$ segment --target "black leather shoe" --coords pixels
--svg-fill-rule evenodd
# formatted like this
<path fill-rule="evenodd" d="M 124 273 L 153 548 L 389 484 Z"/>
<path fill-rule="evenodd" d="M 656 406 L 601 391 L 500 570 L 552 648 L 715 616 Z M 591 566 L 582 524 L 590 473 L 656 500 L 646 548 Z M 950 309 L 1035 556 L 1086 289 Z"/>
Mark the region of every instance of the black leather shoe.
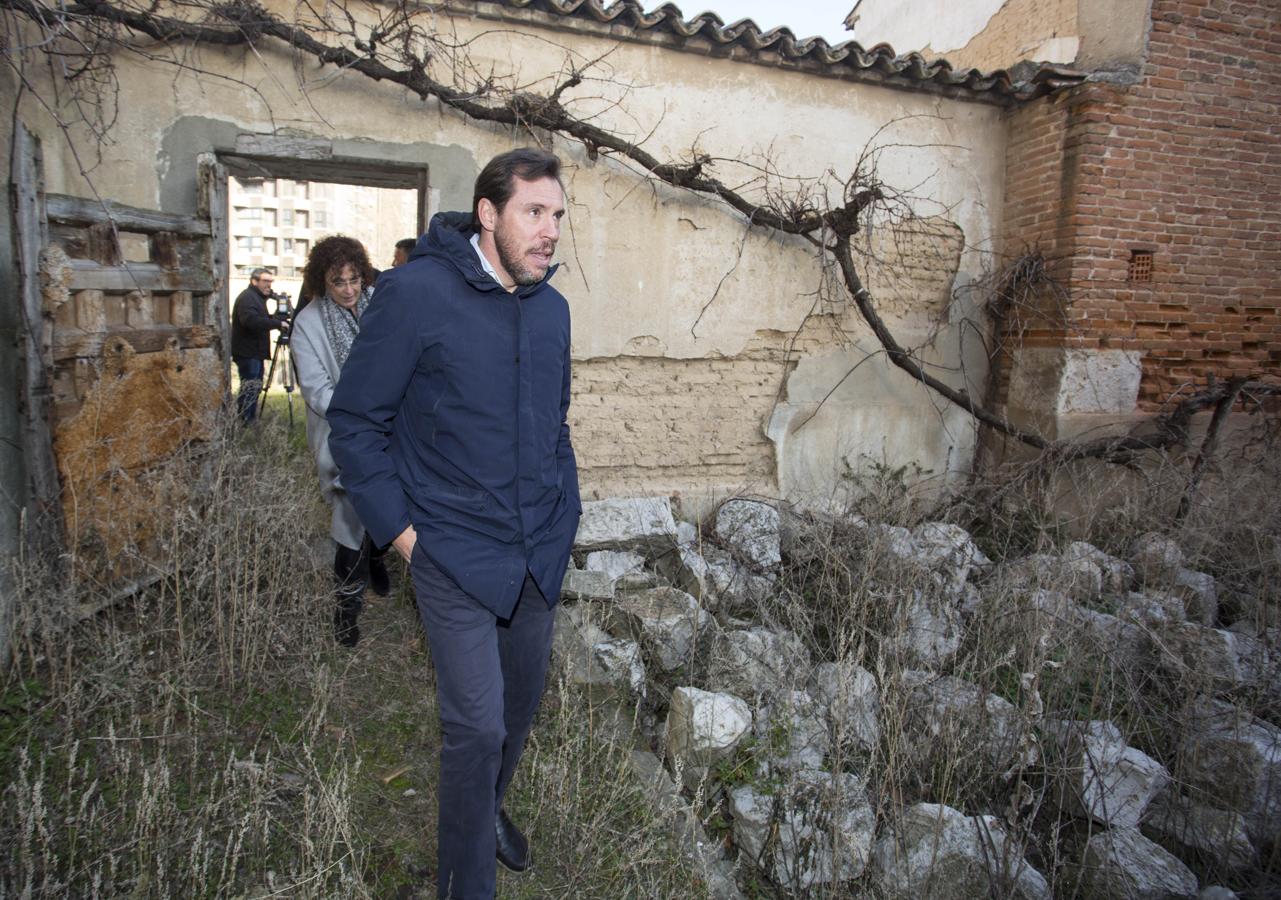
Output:
<path fill-rule="evenodd" d="M 504 809 L 500 810 L 495 818 L 496 836 L 496 854 L 498 862 L 511 871 L 518 872 L 526 871 L 529 864 L 528 841 L 510 819 Z"/>
<path fill-rule="evenodd" d="M 376 596 L 383 597 L 389 596 L 390 590 L 390 581 L 389 574 L 382 558 L 370 558 L 369 585 Z"/>

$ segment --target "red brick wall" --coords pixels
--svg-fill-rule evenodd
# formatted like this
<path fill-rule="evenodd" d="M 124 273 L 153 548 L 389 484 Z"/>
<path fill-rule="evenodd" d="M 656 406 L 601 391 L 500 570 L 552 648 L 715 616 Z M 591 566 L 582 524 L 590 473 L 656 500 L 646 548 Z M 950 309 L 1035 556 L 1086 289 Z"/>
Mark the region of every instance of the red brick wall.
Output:
<path fill-rule="evenodd" d="M 1012 111 L 1008 119 L 1007 186 L 1004 215 L 1007 255 L 1035 246 L 1057 261 L 1053 270 L 1072 293 L 1067 322 L 1059 325 L 1040 316 L 1014 316 L 1009 327 L 1022 329 L 1022 344 L 1134 350 L 1144 353 L 1139 407 L 1153 410 L 1181 387 L 1203 383 L 1208 375 L 1281 375 L 1281 4 L 1275 0 L 1154 0 L 1148 52 L 1140 83 L 1128 86 L 1091 83 Z M 1153 280 L 1146 284 L 1127 282 L 1128 262 L 1134 249 L 1153 252 Z"/>

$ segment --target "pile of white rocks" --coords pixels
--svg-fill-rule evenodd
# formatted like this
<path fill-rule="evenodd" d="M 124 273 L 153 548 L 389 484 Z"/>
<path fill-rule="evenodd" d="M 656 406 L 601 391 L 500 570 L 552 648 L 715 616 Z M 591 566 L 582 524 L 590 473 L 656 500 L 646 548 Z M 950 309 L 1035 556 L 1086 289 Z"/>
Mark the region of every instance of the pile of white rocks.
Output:
<path fill-rule="evenodd" d="M 955 525 L 933 521 L 911 530 L 862 521 L 847 521 L 886 576 L 894 626 L 878 637 L 882 656 L 897 663 L 885 683 L 853 661 L 816 662 L 797 635 L 753 618 L 761 600 L 777 597 L 779 563 L 809 553 L 830 521 L 783 516 L 772 503 L 742 499 L 725 502 L 703 530 L 676 520 L 665 497 L 586 502 L 575 549 L 580 565 L 566 573 L 555 648 L 569 682 L 617 711 L 619 741 L 635 741 L 634 767 L 701 867 L 714 897 L 739 897 L 731 864 L 681 796 L 720 796 L 729 815 L 737 866 L 751 866 L 789 892 L 868 877 L 885 897 L 1049 896 L 1049 887 L 997 818 L 926 803 L 896 810 L 872 796 L 860 769 L 882 740 L 882 706 L 892 702 L 910 744 L 965 747 L 978 764 L 1008 779 L 1033 767 L 1053 779 L 1053 794 L 1066 812 L 1091 825 L 1092 836 L 1077 852 L 1071 869 L 1092 897 L 1195 897 L 1201 886 L 1179 856 L 1215 859 L 1221 871 L 1250 868 L 1281 833 L 1281 730 L 1225 702 L 1244 687 L 1281 693 L 1277 635 L 1252 627 L 1248 611 L 1224 601 L 1212 576 L 1185 568 L 1179 546 L 1156 534 L 1139 537 L 1125 561 L 1080 542 L 1055 555 L 1042 554 L 994 563 Z M 1066 629 L 1081 646 L 1166 673 L 1199 673 L 1208 697 L 1164 763 L 1132 746 L 1114 722 L 1047 718 L 1031 679 L 1017 705 L 947 671 L 963 646 L 967 626 L 987 604 L 1010 604 L 1036 636 Z M 1220 628 L 1226 608 L 1235 622 Z"/>

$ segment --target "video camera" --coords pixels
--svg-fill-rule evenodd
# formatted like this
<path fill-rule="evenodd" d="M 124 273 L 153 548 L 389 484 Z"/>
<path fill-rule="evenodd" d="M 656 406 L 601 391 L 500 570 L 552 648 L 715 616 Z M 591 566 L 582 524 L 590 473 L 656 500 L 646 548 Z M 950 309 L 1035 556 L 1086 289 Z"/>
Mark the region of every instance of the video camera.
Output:
<path fill-rule="evenodd" d="M 287 318 L 292 315 L 291 295 L 286 292 L 273 292 L 267 294 L 268 298 L 276 301 L 276 316 L 283 318 Z"/>
<path fill-rule="evenodd" d="M 267 298 L 275 301 L 276 305 L 275 315 L 286 326 L 277 337 L 277 344 L 287 344 L 289 339 L 289 327 L 294 313 L 290 294 L 286 292 L 273 292 L 266 294 Z"/>

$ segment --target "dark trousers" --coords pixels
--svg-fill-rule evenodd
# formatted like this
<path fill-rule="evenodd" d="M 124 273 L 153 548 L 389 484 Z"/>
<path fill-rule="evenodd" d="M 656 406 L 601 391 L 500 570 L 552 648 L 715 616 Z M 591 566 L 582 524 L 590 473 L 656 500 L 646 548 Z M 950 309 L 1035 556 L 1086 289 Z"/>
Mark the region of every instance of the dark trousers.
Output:
<path fill-rule="evenodd" d="M 493 900 L 496 880 L 495 819 L 522 752 L 543 691 L 550 653 L 554 614 L 527 573 L 519 601 L 510 619 L 500 619 L 464 592 L 416 546 L 411 565 L 419 611 L 428 638 L 437 679 L 437 697 L 442 730 L 440 761 L 438 829 L 438 897 L 456 900 Z"/>
<path fill-rule="evenodd" d="M 237 370 L 239 381 L 239 389 L 237 403 L 239 414 L 246 424 L 254 422 L 257 417 L 258 394 L 262 389 L 262 381 L 264 373 L 264 360 L 256 358 L 233 357 Z"/>

